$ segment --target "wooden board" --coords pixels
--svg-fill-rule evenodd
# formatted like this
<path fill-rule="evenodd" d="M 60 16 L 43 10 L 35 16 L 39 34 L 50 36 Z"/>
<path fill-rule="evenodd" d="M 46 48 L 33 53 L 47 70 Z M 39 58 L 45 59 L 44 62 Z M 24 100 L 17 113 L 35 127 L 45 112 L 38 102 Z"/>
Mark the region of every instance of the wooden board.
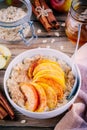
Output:
<path fill-rule="evenodd" d="M 9 43 L 4 43 L 0 41 L 0 44 L 3 44 L 7 46 L 11 51 L 12 55 L 11 60 L 16 56 L 22 52 L 27 51 L 25 50 L 41 47 L 46 47 L 50 48 L 49 47 L 54 49 L 59 50 L 65 53 L 70 56 L 72 56 L 72 53 L 73 55 L 75 49 L 75 45 L 72 44 L 68 39 L 65 33 L 65 26 L 61 26 L 65 23 L 66 15 L 64 14 L 56 14 L 57 20 L 58 20 L 60 24 L 60 28 L 58 30 L 54 30 L 48 33 L 49 32 L 46 32 L 42 25 L 37 21 L 35 17 L 34 18 L 33 14 L 31 19 L 34 21 L 35 31 L 38 37 L 37 40 L 34 41 L 30 46 L 26 46 L 23 42 Z M 52 128 L 53 128 L 62 117 L 63 116 L 65 115 L 63 114 L 54 118 L 50 119 L 43 120 L 30 118 L 26 116 L 23 115 L 15 110 L 14 109 L 15 113 L 15 117 L 16 116 L 15 120 L 12 120 L 12 121 L 9 119 L 4 120 L 0 120 L 0 126 L 3 126 L 7 128 L 7 126 L 11 126 L 13 129 L 14 125 L 15 127 L 19 127 L 19 129 L 22 127 L 27 128 L 27 127 L 31 129 L 33 128 L 31 127 L 40 127 L 41 129 L 44 128 L 44 130 L 46 130 L 46 127 L 51 129 Z M 3 81 L 6 68 L 1 70 L 0 71 L 0 89 L 4 91 L 3 88 Z M 21 123 L 22 120 L 25 120 L 25 123 Z M 41 33 L 38 33 L 39 32 Z"/>

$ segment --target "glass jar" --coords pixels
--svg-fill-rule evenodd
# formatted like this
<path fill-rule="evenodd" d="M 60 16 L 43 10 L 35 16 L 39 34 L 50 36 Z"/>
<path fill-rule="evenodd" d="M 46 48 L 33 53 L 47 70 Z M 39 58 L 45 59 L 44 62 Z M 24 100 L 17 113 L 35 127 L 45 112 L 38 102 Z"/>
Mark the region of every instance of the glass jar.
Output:
<path fill-rule="evenodd" d="M 0 41 L 6 42 L 17 43 L 19 42 L 17 41 L 23 40 L 26 45 L 29 45 L 34 38 L 36 38 L 35 31 L 33 23 L 30 19 L 32 14 L 32 9 L 31 4 L 29 0 L 19 0 L 20 4 L 19 6 L 13 5 L 8 5 L 5 0 L 1 1 L 0 2 Z"/>
<path fill-rule="evenodd" d="M 72 0 L 71 7 L 68 14 L 65 24 L 65 30 L 66 34 L 70 40 L 74 43 L 78 42 L 77 41 L 78 33 L 78 25 L 81 25 L 80 39 L 79 44 L 82 45 L 87 42 L 87 0 Z"/>

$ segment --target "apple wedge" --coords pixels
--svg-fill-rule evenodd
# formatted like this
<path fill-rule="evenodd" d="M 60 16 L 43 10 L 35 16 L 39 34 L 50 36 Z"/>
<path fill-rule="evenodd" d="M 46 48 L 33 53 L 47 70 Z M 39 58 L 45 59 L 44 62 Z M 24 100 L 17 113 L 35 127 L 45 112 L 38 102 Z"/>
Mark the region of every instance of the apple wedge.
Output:
<path fill-rule="evenodd" d="M 41 63 L 46 61 L 41 59 L 43 58 L 39 58 L 35 60 L 31 63 L 31 64 L 28 71 L 28 76 L 31 80 L 33 77 L 33 73 L 34 69 Z"/>
<path fill-rule="evenodd" d="M 58 100 L 62 99 L 64 95 L 64 91 L 61 85 L 56 82 L 56 81 L 51 78 L 45 79 L 47 78 L 39 78 L 36 82 L 38 83 L 39 82 L 47 84 L 54 89 L 55 93 L 57 94 L 57 98 Z"/>
<path fill-rule="evenodd" d="M 4 68 L 6 65 L 6 60 L 1 54 L 0 56 L 0 69 Z"/>
<path fill-rule="evenodd" d="M 32 79 L 35 81 L 36 81 L 40 78 L 46 78 L 46 79 L 50 78 L 54 80 L 59 84 L 62 86 L 62 87 L 64 91 L 66 87 L 65 83 L 65 79 L 60 77 L 60 76 L 55 73 L 45 71 L 45 72 L 38 76 L 36 76 Z"/>
<path fill-rule="evenodd" d="M 37 91 L 34 86 L 29 83 L 21 83 L 20 85 L 20 89 L 23 94 L 24 94 L 25 102 L 25 108 L 30 111 L 35 111 L 37 109 L 39 102 L 38 94 Z"/>
<path fill-rule="evenodd" d="M 48 63 L 46 64 L 52 63 L 58 66 L 60 65 L 56 62 L 52 61 L 51 60 L 40 57 L 39 58 L 33 61 L 30 66 L 28 71 L 28 75 L 30 79 L 33 77 L 34 73 L 36 73 L 38 70 L 37 66 L 43 63 Z M 36 68 L 37 68 L 37 69 L 36 70 Z"/>
<path fill-rule="evenodd" d="M 34 75 L 34 79 L 41 76 L 42 75 L 47 74 L 54 75 L 62 79 L 63 82 L 65 82 L 65 80 L 64 75 L 63 75 L 58 71 L 54 69 L 44 69 L 40 71 L 39 71 Z"/>
<path fill-rule="evenodd" d="M 37 83 L 42 87 L 43 87 L 43 88 L 45 91 L 47 98 L 47 104 L 49 109 L 52 110 L 57 106 L 57 95 L 53 88 L 51 87 L 47 84 L 40 82 Z"/>
<path fill-rule="evenodd" d="M 46 94 L 43 88 L 44 87 L 42 87 L 36 83 L 32 82 L 32 84 L 36 89 L 38 93 L 39 97 L 39 104 L 37 110 L 36 108 L 36 112 L 41 112 L 46 111 L 47 107 L 47 99 Z"/>
<path fill-rule="evenodd" d="M 28 76 L 31 80 L 33 77 L 33 72 L 35 68 L 38 64 L 39 58 L 35 60 L 31 63 L 31 64 L 28 70 Z"/>
<path fill-rule="evenodd" d="M 48 62 L 42 63 L 41 63 L 35 67 L 33 74 L 33 76 L 38 72 L 42 70 L 46 70 L 45 69 L 57 71 L 59 73 L 64 76 L 64 73 L 62 69 L 56 62 L 52 62 L 48 60 Z"/>
<path fill-rule="evenodd" d="M 11 53 L 9 49 L 3 45 L 0 44 L 0 56 L 1 54 L 0 59 L 0 69 L 4 68 L 8 63 L 11 57 Z M 1 62 L 2 62 L 2 63 L 1 64 Z"/>

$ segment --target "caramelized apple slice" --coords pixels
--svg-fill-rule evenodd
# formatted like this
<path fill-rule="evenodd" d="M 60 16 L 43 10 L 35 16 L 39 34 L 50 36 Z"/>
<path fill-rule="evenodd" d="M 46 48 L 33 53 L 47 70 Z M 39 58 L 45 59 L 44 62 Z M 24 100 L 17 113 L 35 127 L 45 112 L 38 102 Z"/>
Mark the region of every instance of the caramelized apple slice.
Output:
<path fill-rule="evenodd" d="M 46 110 L 47 106 L 47 99 L 46 94 L 44 90 L 41 86 L 36 83 L 32 82 L 32 84 L 36 89 L 38 93 L 39 97 L 39 105 L 37 109 L 36 108 L 36 112 L 42 112 Z"/>
<path fill-rule="evenodd" d="M 40 57 L 38 59 L 34 60 L 31 64 L 29 68 L 28 73 L 29 78 L 32 78 L 33 76 L 33 71 L 35 74 L 36 72 L 34 72 L 35 68 L 40 64 L 43 63 L 49 63 L 47 64 L 52 63 L 58 66 L 60 65 L 56 62 L 52 61 L 51 60 Z M 37 69 L 36 68 L 36 70 L 37 70 Z"/>
<path fill-rule="evenodd" d="M 57 94 L 57 98 L 58 100 L 63 98 L 64 94 L 64 92 L 63 88 L 59 83 L 54 80 L 50 78 L 48 80 L 47 78 L 47 83 L 52 87 Z"/>
<path fill-rule="evenodd" d="M 44 62 L 45 62 L 45 60 L 43 61 L 41 57 L 39 57 L 39 58 L 33 61 L 30 66 L 28 71 L 28 75 L 31 80 L 33 77 L 33 72 L 35 68 L 36 68 L 39 63 L 40 65 L 40 61 L 41 63 Z"/>
<path fill-rule="evenodd" d="M 36 60 L 32 62 L 29 68 L 28 72 L 28 76 L 31 80 L 33 77 L 33 72 L 35 68 L 38 64 L 39 59 L 36 59 Z"/>
<path fill-rule="evenodd" d="M 61 85 L 56 82 L 56 81 L 51 78 L 45 79 L 47 78 L 40 78 L 35 82 L 39 82 L 47 84 L 54 89 L 55 93 L 57 94 L 57 98 L 58 100 L 63 98 L 64 92 L 64 91 Z"/>
<path fill-rule="evenodd" d="M 65 83 L 65 79 L 60 77 L 60 76 L 55 73 L 47 72 L 45 73 L 44 73 L 36 77 L 36 76 L 32 79 L 35 81 L 36 81 L 40 78 L 46 78 L 46 79 L 50 78 L 54 80 L 59 84 L 62 86 L 62 87 L 64 91 L 66 87 Z"/>
<path fill-rule="evenodd" d="M 37 72 L 34 76 L 34 78 L 36 78 L 44 74 L 47 74 L 54 75 L 61 78 L 64 83 L 65 81 L 64 75 L 62 75 L 59 71 L 52 69 L 44 69 L 42 70 Z"/>
<path fill-rule="evenodd" d="M 51 87 L 47 84 L 40 82 L 37 83 L 41 86 L 42 86 L 46 93 L 47 99 L 47 104 L 50 110 L 54 109 L 57 105 L 57 95 L 55 91 L 54 91 L 52 87 Z"/>
<path fill-rule="evenodd" d="M 37 73 L 42 70 L 46 70 L 44 69 L 48 70 L 46 69 L 50 70 L 53 70 L 59 72 L 57 73 L 61 73 L 59 74 L 64 76 L 64 73 L 62 69 L 56 62 L 52 62 L 48 60 L 48 62 L 38 64 L 35 68 L 33 74 L 33 76 L 37 74 L 35 73 Z"/>
<path fill-rule="evenodd" d="M 20 86 L 20 88 L 25 97 L 25 108 L 30 111 L 35 111 L 37 109 L 39 102 L 38 94 L 35 88 L 32 84 L 25 83 L 21 83 Z"/>

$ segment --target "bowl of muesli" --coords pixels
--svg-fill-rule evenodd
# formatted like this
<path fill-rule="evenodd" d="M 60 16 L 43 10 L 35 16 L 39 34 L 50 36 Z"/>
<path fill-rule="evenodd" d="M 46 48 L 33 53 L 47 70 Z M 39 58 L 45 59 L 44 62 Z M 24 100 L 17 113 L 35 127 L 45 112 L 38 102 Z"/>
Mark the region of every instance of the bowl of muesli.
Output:
<path fill-rule="evenodd" d="M 32 39 L 36 38 L 33 22 L 32 20 L 31 22 L 32 9 L 31 4 L 29 0 L 23 0 L 13 1 L 11 2 L 5 1 L 4 0 L 0 2 L 0 35 L 1 33 L 0 37 L 0 41 L 14 43 L 18 43 L 18 41 L 23 41 L 26 45 L 31 44 L 29 43 L 33 40 Z"/>
<path fill-rule="evenodd" d="M 76 64 L 73 65 L 73 71 L 72 68 L 72 61 L 70 57 L 69 57 L 65 54 L 57 50 L 46 48 L 38 48 L 34 49 L 28 50 L 20 54 L 12 60 L 8 67 L 7 68 L 4 77 L 4 88 L 7 98 L 14 108 L 23 114 L 29 117 L 41 119 L 51 118 L 61 114 L 64 112 L 72 105 L 76 98 L 80 89 L 81 83 L 81 77 L 80 72 Z M 73 88 L 74 87 L 75 87 L 75 89 L 70 99 L 67 98 L 70 94 Z"/>

